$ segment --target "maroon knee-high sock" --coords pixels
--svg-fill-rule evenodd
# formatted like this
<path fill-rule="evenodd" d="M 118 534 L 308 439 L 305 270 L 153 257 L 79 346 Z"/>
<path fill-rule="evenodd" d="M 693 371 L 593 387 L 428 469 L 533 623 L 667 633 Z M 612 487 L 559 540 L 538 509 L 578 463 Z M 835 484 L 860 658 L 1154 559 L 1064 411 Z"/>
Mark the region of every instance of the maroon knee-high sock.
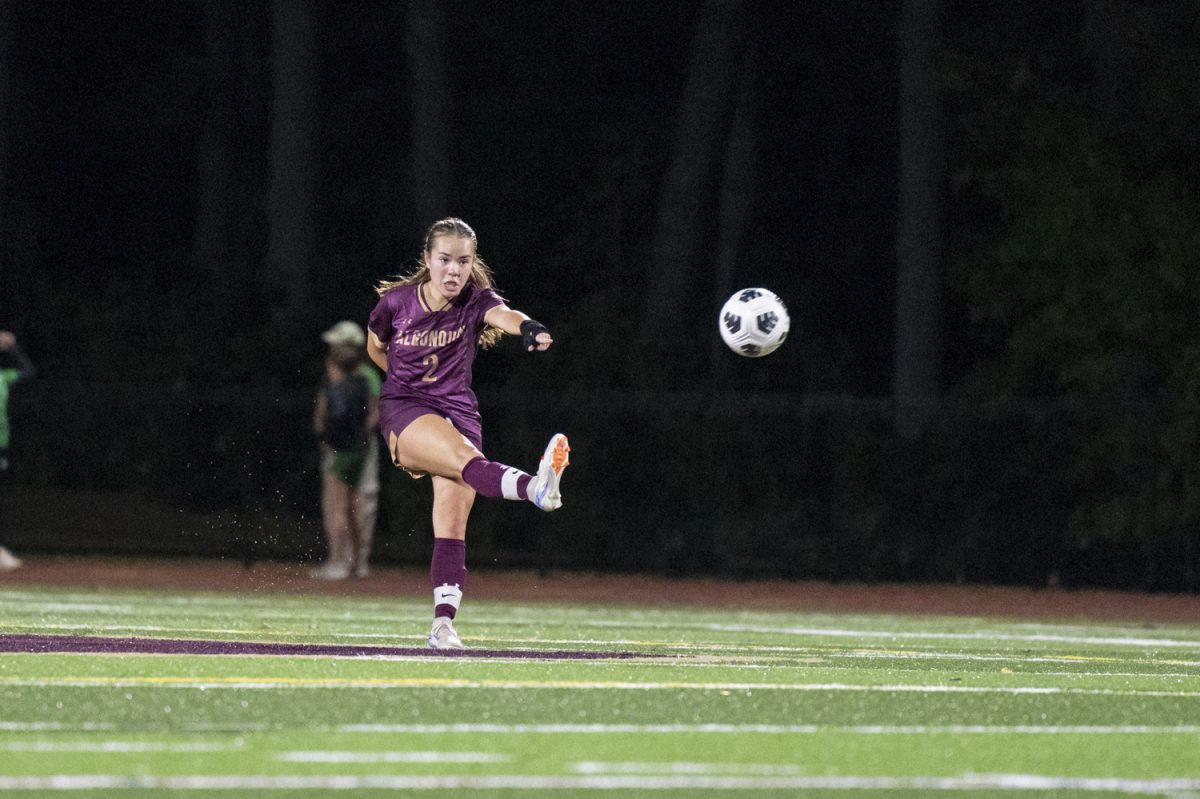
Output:
<path fill-rule="evenodd" d="M 467 570 L 465 563 L 465 541 L 456 539 L 435 538 L 430 570 L 431 584 L 434 593 L 435 617 L 446 616 L 453 619 L 456 614 L 466 582 Z"/>
<path fill-rule="evenodd" d="M 527 486 L 531 479 L 531 475 L 513 467 L 490 461 L 480 456 L 473 459 L 463 468 L 462 474 L 463 480 L 479 494 L 486 497 L 512 499 L 527 499 Z"/>

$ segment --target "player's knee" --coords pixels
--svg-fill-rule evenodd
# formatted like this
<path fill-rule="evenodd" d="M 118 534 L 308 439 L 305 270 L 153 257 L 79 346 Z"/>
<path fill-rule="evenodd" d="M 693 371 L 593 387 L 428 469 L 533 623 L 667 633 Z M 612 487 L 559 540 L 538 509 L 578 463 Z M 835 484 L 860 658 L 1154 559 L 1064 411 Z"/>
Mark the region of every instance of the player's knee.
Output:
<path fill-rule="evenodd" d="M 482 453 L 471 444 L 464 439 L 454 450 L 453 457 L 455 468 L 455 477 L 460 476 L 465 468 L 469 463 L 477 458 L 485 457 Z"/>

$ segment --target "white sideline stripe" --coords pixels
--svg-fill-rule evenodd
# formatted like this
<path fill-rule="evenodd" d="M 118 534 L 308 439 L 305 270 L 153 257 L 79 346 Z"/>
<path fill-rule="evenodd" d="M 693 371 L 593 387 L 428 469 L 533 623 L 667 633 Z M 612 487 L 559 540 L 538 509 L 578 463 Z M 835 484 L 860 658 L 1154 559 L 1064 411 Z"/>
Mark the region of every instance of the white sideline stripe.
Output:
<path fill-rule="evenodd" d="M 1193 640 L 1150 638 L 1081 636 L 1058 634 L 1030 634 L 1004 633 L 984 631 L 963 633 L 944 632 L 863 630 L 797 627 L 777 627 L 750 625 L 713 624 L 705 626 L 713 631 L 736 632 L 750 632 L 766 634 L 825 637 L 871 638 L 935 640 L 1014 641 L 1150 647 L 1174 647 L 1200 649 L 1200 641 Z"/>
<path fill-rule="evenodd" d="M 284 636 L 293 634 L 286 631 L 270 631 L 239 629 L 167 626 L 157 625 L 117 625 L 109 624 L 98 626 L 94 624 L 69 623 L 46 623 L 38 622 L 37 624 L 15 625 L 15 629 L 32 630 L 43 632 L 47 630 L 76 631 L 86 631 L 91 635 L 102 636 L 111 633 L 143 632 L 152 633 L 171 633 L 174 638 L 189 634 L 209 634 L 239 636 Z"/>
<path fill-rule="evenodd" d="M 569 765 L 569 770 L 579 774 L 655 774 L 678 775 L 751 775 L 761 776 L 800 775 L 804 773 L 804 769 L 797 765 L 791 764 L 720 763 L 710 762 L 651 762 L 643 761 L 625 762 L 579 761 Z"/>
<path fill-rule="evenodd" d="M 666 630 L 699 630 L 715 632 L 743 632 L 760 633 L 773 637 L 779 635 L 846 638 L 916 639 L 925 640 L 1014 641 L 1078 643 L 1107 645 L 1111 644 L 1152 647 L 1159 646 L 1180 646 L 1200 649 L 1200 640 L 1181 638 L 1140 638 L 1130 630 L 1130 635 L 1099 636 L 1090 634 L 1002 632 L 998 631 L 943 632 L 907 629 L 901 630 L 870 628 L 852 628 L 743 624 L 719 622 L 690 622 L 673 619 L 669 622 L 626 619 L 585 619 L 570 621 L 572 627 L 635 628 Z M 1059 625 L 1037 625 L 1040 629 L 1061 630 L 1079 626 L 1063 624 Z M 1099 622 L 1094 626 L 1114 629 L 1109 625 Z M 993 630 L 996 625 L 988 624 Z"/>
<path fill-rule="evenodd" d="M 1175 659 L 1153 658 L 1139 653 L 1131 656 L 1087 656 L 1070 654 L 1025 656 L 1013 654 L 976 654 L 938 650 L 927 651 L 913 650 L 879 650 L 851 649 L 838 651 L 795 648 L 794 651 L 830 659 L 865 660 L 876 659 L 915 660 L 940 660 L 982 662 L 998 662 L 1070 664 L 1124 664 L 1128 663 L 1151 666 L 1172 665 L 1184 667 L 1200 667 L 1200 661 Z"/>
<path fill-rule="evenodd" d="M 109 723 L 71 723 L 34 721 L 22 722 L 0 721 L 0 732 L 85 732 L 112 731 L 116 729 L 116 725 Z M 226 723 L 199 723 L 185 725 L 174 729 L 186 732 L 239 733 L 253 731 L 265 731 L 271 729 L 267 723 L 246 722 Z"/>
<path fill-rule="evenodd" d="M 44 752 L 51 753 L 68 752 L 91 753 L 197 752 L 213 752 L 233 750 L 240 747 L 229 744 L 199 742 L 172 744 L 126 741 L 100 741 L 98 742 L 14 742 L 0 743 L 0 751 L 21 752 Z"/>
<path fill-rule="evenodd" d="M 779 633 L 840 638 L 886 638 L 990 641 L 994 640 L 1047 642 L 1107 645 L 1113 644 L 1143 647 L 1179 647 L 1200 649 L 1200 640 L 1080 636 L 1040 634 L 988 633 L 941 633 L 912 631 L 902 632 L 871 630 L 747 627 L 743 629 L 739 625 L 653 624 L 633 622 L 594 622 L 590 626 L 638 628 L 676 631 L 683 627 L 706 631 Z M 528 645 L 649 645 L 669 647 L 686 651 L 695 650 L 777 651 L 811 653 L 811 647 L 803 646 L 771 645 L 710 640 L 703 641 L 649 640 L 642 638 L 528 638 L 496 635 L 474 640 L 502 641 Z M 919 656 L 975 659 L 1025 659 L 1019 657 L 974 655 L 951 652 L 918 653 L 911 649 L 882 654 L 903 657 Z M 395 638 L 395 634 L 338 632 L 334 638 Z M 872 651 L 836 653 L 843 656 L 880 654 Z M 491 624 L 475 619 L 477 625 L 482 626 Z M 1114 656 L 1113 660 L 1124 660 L 1129 658 Z"/>
<path fill-rule="evenodd" d="M 528 790 L 898 790 L 955 791 L 978 790 L 1009 791 L 1083 791 L 1156 796 L 1200 790 L 1200 778 L 1133 779 L 1114 777 L 1066 777 L 1029 774 L 995 773 L 937 777 L 841 776 L 757 776 L 609 774 L 567 776 L 515 775 L 466 776 L 317 775 L 299 776 L 271 775 L 229 775 L 127 776 L 100 774 L 15 777 L 0 775 L 0 791 L 88 791 L 116 789 L 239 791 L 262 790 Z"/>
<path fill-rule="evenodd" d="M 21 732 L 40 731 L 106 731 L 115 729 L 115 725 L 111 723 L 92 722 L 70 723 L 43 721 L 0 721 L 0 732 L 11 731 Z"/>
<path fill-rule="evenodd" d="M 49 602 L 42 604 L 39 608 L 41 612 L 74 611 L 103 612 L 121 615 L 130 615 L 136 612 L 135 607 L 130 604 L 115 604 L 99 602 L 77 601 L 73 602 Z"/>
<path fill-rule="evenodd" d="M 1118 734 L 1122 735 L 1155 734 L 1200 735 L 1200 725 L 1157 726 L 1141 725 L 1086 725 L 1064 726 L 1042 725 L 870 725 L 848 726 L 745 724 L 516 724 L 461 723 L 455 724 L 349 724 L 333 727 L 339 733 L 401 734 L 726 734 L 801 734 L 904 735 L 921 734 L 936 735 L 981 734 L 1051 735 L 1055 734 L 1096 735 Z"/>
<path fill-rule="evenodd" d="M 1184 672 L 1162 672 L 1149 670 L 1138 672 L 1112 672 L 1106 671 L 1102 672 L 1086 671 L 1038 671 L 1030 673 L 1030 676 L 1045 677 L 1064 677 L 1101 676 L 1108 678 L 1146 677 L 1159 678 L 1194 678 L 1197 674 Z"/>
<path fill-rule="evenodd" d="M 863 685 L 836 683 L 768 683 L 734 682 L 517 680 L 469 680 L 448 678 L 355 679 L 249 678 L 127 677 L 113 678 L 68 677 L 55 679 L 0 678 L 0 686 L 39 687 L 80 687 L 137 688 L 146 687 L 205 690 L 230 689 L 240 690 L 331 689 L 452 688 L 518 690 L 548 689 L 571 690 L 619 690 L 642 691 L 665 690 L 738 691 L 862 692 L 883 693 L 1041 695 L 1200 698 L 1200 691 L 1178 691 L 1131 689 L 1098 689 L 1030 686 L 1008 687 L 991 686 Z"/>
<path fill-rule="evenodd" d="M 528 724 L 457 723 L 453 724 L 345 724 L 324 728 L 340 734 L 366 733 L 373 734 L 551 734 L 814 734 L 827 733 L 861 735 L 961 734 L 1074 735 L 1200 735 L 1200 725 L 1153 726 L 1149 725 L 872 725 L 845 726 L 701 723 L 697 724 Z M 89 732 L 114 730 L 114 725 L 105 723 L 15 722 L 0 721 L 0 732 Z M 222 733 L 269 730 L 269 724 L 188 724 L 180 731 Z M 35 747 L 45 750 L 50 744 L 0 743 L 0 749 L 15 750 Z"/>
<path fill-rule="evenodd" d="M 374 752 L 352 751 L 297 751 L 280 752 L 274 758 L 279 762 L 360 763 L 418 763 L 422 764 L 445 763 L 498 763 L 511 761 L 511 756 L 485 752 L 404 751 L 386 751 Z"/>

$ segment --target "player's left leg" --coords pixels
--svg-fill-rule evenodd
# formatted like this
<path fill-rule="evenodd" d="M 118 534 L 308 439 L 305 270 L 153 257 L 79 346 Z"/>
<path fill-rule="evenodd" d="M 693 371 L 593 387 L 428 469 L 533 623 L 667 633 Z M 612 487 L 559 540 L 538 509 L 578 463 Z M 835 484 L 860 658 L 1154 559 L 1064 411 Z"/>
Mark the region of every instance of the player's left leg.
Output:
<path fill-rule="evenodd" d="M 569 463 L 570 448 L 567 437 L 560 433 L 553 436 L 545 449 L 536 474 L 530 475 L 518 469 L 493 461 L 489 461 L 481 455 L 474 458 L 465 465 L 462 472 L 463 480 L 482 495 L 516 500 L 527 499 L 539 508 L 546 511 L 557 510 L 562 504 L 560 484 L 563 472 Z"/>
<path fill-rule="evenodd" d="M 466 524 L 477 493 L 469 486 L 448 478 L 433 476 L 434 499 L 433 506 L 434 545 L 430 574 L 434 598 L 434 621 L 428 640 L 429 646 L 436 649 L 459 649 L 464 648 L 452 624 L 461 603 L 467 575 L 465 552 Z"/>
<path fill-rule="evenodd" d="M 568 463 L 569 446 L 565 435 L 554 435 L 545 451 L 537 475 L 532 475 L 505 464 L 487 459 L 481 452 L 481 437 L 478 418 L 460 417 L 454 421 L 429 412 L 410 420 L 399 433 L 389 432 L 388 446 L 393 462 L 411 472 L 422 472 L 453 479 L 485 497 L 532 501 L 537 507 L 548 511 L 557 509 L 562 503 L 559 485 L 563 471 Z"/>

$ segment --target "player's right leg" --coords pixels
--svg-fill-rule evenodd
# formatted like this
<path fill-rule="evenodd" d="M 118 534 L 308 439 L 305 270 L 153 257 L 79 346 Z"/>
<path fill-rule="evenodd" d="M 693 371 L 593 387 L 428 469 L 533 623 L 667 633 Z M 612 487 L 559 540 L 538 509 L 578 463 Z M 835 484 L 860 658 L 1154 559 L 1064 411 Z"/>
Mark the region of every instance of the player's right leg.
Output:
<path fill-rule="evenodd" d="M 462 649 L 463 645 L 452 623 L 457 615 L 466 585 L 466 526 L 476 493 L 473 489 L 456 481 L 434 475 L 432 479 L 434 492 L 433 513 L 434 545 L 430 571 L 434 608 L 434 620 L 428 638 L 429 647 L 436 649 Z"/>

